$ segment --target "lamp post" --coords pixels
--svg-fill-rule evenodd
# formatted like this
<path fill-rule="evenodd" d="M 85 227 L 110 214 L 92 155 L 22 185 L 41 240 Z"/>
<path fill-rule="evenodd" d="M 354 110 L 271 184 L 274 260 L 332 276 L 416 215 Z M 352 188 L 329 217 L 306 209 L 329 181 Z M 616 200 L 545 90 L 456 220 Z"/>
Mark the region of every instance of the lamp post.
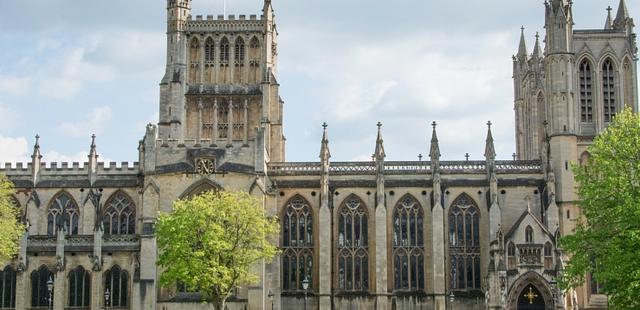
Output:
<path fill-rule="evenodd" d="M 105 308 L 106 310 L 109 306 L 110 293 L 108 288 L 107 288 L 104 294 L 105 302 Z"/>
<path fill-rule="evenodd" d="M 267 296 L 270 301 L 271 305 L 271 309 L 273 310 L 274 308 L 274 295 L 272 291 L 270 289 Z"/>
<path fill-rule="evenodd" d="M 453 292 L 454 291 L 450 291 L 449 296 L 448 294 L 449 304 L 450 305 L 449 308 L 451 310 L 453 309 L 453 303 L 455 300 L 455 296 Z"/>
<path fill-rule="evenodd" d="M 52 294 L 54 285 L 51 275 L 46 283 L 48 292 L 48 307 L 50 310 L 54 309 L 52 307 L 53 296 Z"/>
<path fill-rule="evenodd" d="M 307 310 L 307 293 L 309 286 L 309 281 L 308 276 L 305 276 L 305 278 L 302 282 L 302 284 L 304 292 L 304 310 Z"/>

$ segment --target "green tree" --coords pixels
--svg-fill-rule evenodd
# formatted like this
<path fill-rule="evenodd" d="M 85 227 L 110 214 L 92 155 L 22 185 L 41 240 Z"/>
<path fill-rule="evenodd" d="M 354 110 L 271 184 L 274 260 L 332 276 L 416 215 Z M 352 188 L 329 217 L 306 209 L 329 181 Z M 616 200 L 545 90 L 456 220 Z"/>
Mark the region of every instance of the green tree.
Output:
<path fill-rule="evenodd" d="M 19 240 L 24 232 L 25 227 L 19 220 L 20 211 L 14 204 L 13 198 L 12 194 L 15 192 L 12 183 L 7 179 L 5 175 L 0 174 L 0 264 L 9 260 L 16 255 L 19 247 Z"/>
<path fill-rule="evenodd" d="M 566 288 L 575 288 L 585 283 L 586 274 L 591 274 L 610 298 L 610 305 L 616 309 L 640 309 L 640 202 L 640 118 L 628 108 L 619 114 L 604 132 L 597 136 L 589 150 L 591 156 L 587 164 L 573 168 L 577 184 L 577 192 L 580 198 L 579 205 L 582 215 L 573 234 L 563 238 L 561 243 L 569 258 L 561 283 Z"/>
<path fill-rule="evenodd" d="M 179 200 L 174 203 L 172 213 L 160 215 L 156 224 L 156 231 L 159 254 L 158 265 L 164 269 L 159 280 L 163 286 L 172 286 L 179 282 L 185 285 L 188 290 L 201 292 L 205 300 L 213 303 L 216 309 L 223 309 L 226 299 L 234 288 L 240 285 L 255 283 L 259 278 L 249 270 L 253 264 L 263 259 L 270 260 L 277 254 L 277 248 L 269 241 L 280 231 L 277 219 L 266 217 L 260 199 L 245 192 L 206 192 L 187 200 Z"/>

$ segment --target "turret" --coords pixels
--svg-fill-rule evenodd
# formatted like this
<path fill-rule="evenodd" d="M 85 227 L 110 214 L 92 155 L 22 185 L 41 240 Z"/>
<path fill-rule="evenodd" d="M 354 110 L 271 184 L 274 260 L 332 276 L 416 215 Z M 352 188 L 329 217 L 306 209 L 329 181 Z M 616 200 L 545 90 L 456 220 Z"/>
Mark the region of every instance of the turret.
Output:
<path fill-rule="evenodd" d="M 630 35 L 633 31 L 634 24 L 632 19 L 629 14 L 628 10 L 626 6 L 625 0 L 620 0 L 618 9 L 615 20 L 613 22 L 613 28 L 616 30 L 622 30 L 627 32 L 627 35 Z"/>
<path fill-rule="evenodd" d="M 159 116 L 159 136 L 163 139 L 182 139 L 182 124 L 185 118 L 184 101 L 184 96 L 186 84 L 186 58 L 187 36 L 185 32 L 186 23 L 191 11 L 191 0 L 167 0 L 167 52 L 166 69 L 165 74 L 160 84 L 161 90 Z"/>
<path fill-rule="evenodd" d="M 572 2 L 565 0 L 551 0 L 551 2 L 545 2 L 546 12 L 546 19 L 545 26 L 547 34 L 546 40 L 547 44 L 546 49 L 547 55 L 558 53 L 570 53 L 573 34 Z"/>

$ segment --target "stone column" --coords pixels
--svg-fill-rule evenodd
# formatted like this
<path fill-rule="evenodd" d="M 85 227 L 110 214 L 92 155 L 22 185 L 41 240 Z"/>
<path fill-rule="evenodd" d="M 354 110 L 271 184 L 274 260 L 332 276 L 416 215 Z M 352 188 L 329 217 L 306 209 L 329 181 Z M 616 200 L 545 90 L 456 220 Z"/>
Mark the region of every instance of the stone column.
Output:
<path fill-rule="evenodd" d="M 319 309 L 323 310 L 328 309 L 332 309 L 331 305 L 332 281 L 332 246 L 331 242 L 332 226 L 332 218 L 331 209 L 329 204 L 329 200 L 332 196 L 329 189 L 329 178 L 330 156 L 327 134 L 327 126 L 325 122 L 323 125 L 324 130 L 320 155 L 321 162 L 320 199 L 319 221 L 317 226 L 319 233 L 319 248 L 318 281 Z"/>
<path fill-rule="evenodd" d="M 217 99 L 214 99 L 213 110 L 213 116 L 212 133 L 211 144 L 212 148 L 217 146 L 217 141 L 219 137 L 218 128 L 219 124 L 218 117 L 218 106 Z"/>
<path fill-rule="evenodd" d="M 26 309 L 30 304 L 27 299 L 28 293 L 30 276 L 27 272 L 27 256 L 26 251 L 28 243 L 28 233 L 29 232 L 25 231 L 20 241 L 20 247 L 18 253 L 18 265 L 16 269 L 16 285 L 15 290 L 16 294 L 15 305 L 16 309 Z"/>
<path fill-rule="evenodd" d="M 248 146 L 248 125 L 249 127 L 248 120 L 248 99 L 245 99 L 244 106 L 244 115 L 243 134 L 243 146 Z"/>
<path fill-rule="evenodd" d="M 202 135 L 203 119 L 202 113 L 203 111 L 203 106 L 201 98 L 198 103 L 198 112 L 197 129 L 196 146 L 200 146 L 201 144 Z"/>
<path fill-rule="evenodd" d="M 444 221 L 444 209 L 441 203 L 442 192 L 441 189 L 441 178 L 439 172 L 434 173 L 433 187 L 434 199 L 434 204 L 432 207 L 432 242 L 433 264 L 433 272 L 434 294 L 435 298 L 434 307 L 435 310 L 445 310 L 446 304 L 446 282 L 445 267 L 447 262 L 445 254 Z"/>
<path fill-rule="evenodd" d="M 228 129 L 227 138 L 227 147 L 231 147 L 234 145 L 232 144 L 233 138 L 233 111 L 234 107 L 232 98 L 229 99 L 228 110 L 228 126 L 227 131 Z"/>

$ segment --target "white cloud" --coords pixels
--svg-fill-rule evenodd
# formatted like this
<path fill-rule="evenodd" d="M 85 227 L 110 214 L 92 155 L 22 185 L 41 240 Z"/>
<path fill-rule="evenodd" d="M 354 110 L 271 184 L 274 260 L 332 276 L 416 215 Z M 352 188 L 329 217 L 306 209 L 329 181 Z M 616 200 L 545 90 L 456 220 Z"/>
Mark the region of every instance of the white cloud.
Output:
<path fill-rule="evenodd" d="M 0 101 L 0 132 L 13 129 L 19 124 L 19 113 L 7 107 Z"/>
<path fill-rule="evenodd" d="M 60 153 L 57 151 L 53 150 L 45 153 L 42 160 L 47 163 L 55 162 L 57 163 L 66 162 L 70 163 L 75 162 L 83 163 L 88 161 L 88 152 L 83 151 L 78 153 L 69 155 Z"/>
<path fill-rule="evenodd" d="M 0 162 L 3 166 L 5 162 L 27 162 L 29 159 L 28 143 L 26 138 L 22 137 L 8 137 L 0 136 Z"/>
<path fill-rule="evenodd" d="M 66 56 L 61 63 L 53 63 L 36 74 L 39 80 L 37 84 L 40 85 L 39 95 L 57 100 L 69 100 L 76 96 L 84 87 L 87 82 L 101 82 L 110 81 L 115 78 L 115 71 L 112 67 L 93 63 L 86 59 L 86 49 L 82 47 L 78 47 L 66 52 Z"/>
<path fill-rule="evenodd" d="M 0 93 L 19 94 L 23 94 L 28 89 L 30 82 L 29 78 L 24 78 L 16 77 L 12 76 L 0 75 Z"/>
<path fill-rule="evenodd" d="M 81 120 L 76 122 L 64 122 L 58 127 L 62 132 L 70 136 L 77 137 L 84 137 L 91 134 L 99 134 L 103 132 L 106 126 L 111 121 L 112 113 L 110 106 L 104 106 L 95 108 Z"/>

